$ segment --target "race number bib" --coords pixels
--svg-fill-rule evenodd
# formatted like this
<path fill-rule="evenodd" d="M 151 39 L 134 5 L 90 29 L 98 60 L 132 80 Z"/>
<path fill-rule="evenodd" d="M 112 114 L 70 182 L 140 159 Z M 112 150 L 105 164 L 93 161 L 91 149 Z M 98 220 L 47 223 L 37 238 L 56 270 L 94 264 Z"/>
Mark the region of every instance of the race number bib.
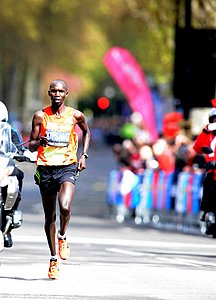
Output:
<path fill-rule="evenodd" d="M 48 144 L 49 146 L 60 147 L 67 147 L 69 142 L 70 134 L 70 132 L 64 132 L 52 130 L 48 130 L 47 129 L 46 134 L 48 140 Z"/>

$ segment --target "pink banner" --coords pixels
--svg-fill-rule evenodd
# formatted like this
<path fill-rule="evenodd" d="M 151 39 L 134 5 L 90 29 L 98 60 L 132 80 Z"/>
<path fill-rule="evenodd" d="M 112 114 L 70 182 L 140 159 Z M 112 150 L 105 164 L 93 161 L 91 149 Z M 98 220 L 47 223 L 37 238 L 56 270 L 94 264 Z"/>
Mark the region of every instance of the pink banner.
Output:
<path fill-rule="evenodd" d="M 139 65 L 129 51 L 123 48 L 117 47 L 113 47 L 106 53 L 103 59 L 103 62 L 106 68 L 126 97 L 132 110 L 141 113 L 146 130 L 148 131 L 153 142 L 158 138 L 154 112 L 153 103 L 150 90 L 147 83 L 144 73 Z"/>

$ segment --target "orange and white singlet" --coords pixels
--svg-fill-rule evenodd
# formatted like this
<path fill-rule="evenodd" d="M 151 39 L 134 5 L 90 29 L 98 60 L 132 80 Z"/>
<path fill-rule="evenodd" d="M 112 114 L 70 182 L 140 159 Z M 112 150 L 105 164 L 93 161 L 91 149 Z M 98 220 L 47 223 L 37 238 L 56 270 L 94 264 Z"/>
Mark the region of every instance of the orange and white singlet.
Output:
<path fill-rule="evenodd" d="M 67 106 L 63 116 L 57 117 L 52 111 L 51 106 L 50 106 L 43 109 L 43 122 L 41 126 L 40 137 L 45 135 L 48 139 L 48 145 L 45 147 L 39 146 L 38 150 L 37 165 L 49 166 L 53 166 L 68 165 L 77 162 L 78 137 L 75 131 L 75 125 L 73 122 L 73 112 L 74 108 L 68 107 Z"/>

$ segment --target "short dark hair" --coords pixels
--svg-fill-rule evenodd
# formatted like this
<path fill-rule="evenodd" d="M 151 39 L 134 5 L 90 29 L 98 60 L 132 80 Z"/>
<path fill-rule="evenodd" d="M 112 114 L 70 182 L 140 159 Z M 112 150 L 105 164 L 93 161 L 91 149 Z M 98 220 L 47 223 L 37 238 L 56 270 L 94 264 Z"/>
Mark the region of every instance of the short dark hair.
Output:
<path fill-rule="evenodd" d="M 65 89 L 67 92 L 68 88 L 67 85 L 65 81 L 61 79 L 57 79 L 53 80 L 50 84 L 49 88 L 50 90 L 52 86 L 56 84 L 61 83 L 62 85 Z"/>

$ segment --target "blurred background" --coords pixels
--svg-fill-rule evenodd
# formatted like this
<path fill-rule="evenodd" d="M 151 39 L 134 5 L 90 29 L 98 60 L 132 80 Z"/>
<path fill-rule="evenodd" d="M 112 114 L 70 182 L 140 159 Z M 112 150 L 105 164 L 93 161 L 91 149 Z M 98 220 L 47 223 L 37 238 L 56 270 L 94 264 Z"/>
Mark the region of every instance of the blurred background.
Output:
<path fill-rule="evenodd" d="M 210 100 L 215 97 L 216 67 L 216 2 L 212 0 L 111 0 L 108 1 L 96 0 L 24 0 L 20 1 L 12 0 L 0 0 L 1 7 L 0 14 L 1 21 L 0 26 L 0 99 L 8 106 L 11 122 L 22 134 L 25 139 L 29 134 L 33 112 L 50 103 L 46 93 L 50 81 L 57 78 L 64 79 L 68 84 L 70 94 L 68 100 L 68 104 L 81 110 L 85 113 L 92 128 L 92 140 L 102 139 L 111 144 L 117 141 L 119 137 L 118 127 L 134 112 L 127 97 L 111 74 L 103 61 L 107 52 L 114 47 L 119 47 L 127 50 L 136 61 L 138 65 L 142 70 L 147 82 L 147 87 L 150 91 L 157 124 L 158 134 L 164 133 L 161 124 L 166 113 L 176 111 L 183 113 L 183 121 L 181 125 L 187 130 L 194 130 L 194 135 L 198 132 L 207 110 L 211 105 Z M 145 100 L 139 105 L 145 105 Z"/>
<path fill-rule="evenodd" d="M 117 215 L 117 221 L 121 222 L 128 217 L 135 217 L 136 223 L 148 223 L 151 218 L 155 224 L 159 219 L 170 220 L 171 212 L 175 212 L 174 216 L 189 217 L 187 221 L 181 218 L 179 222 L 199 223 L 199 207 L 202 191 L 202 182 L 205 171 L 205 157 L 197 156 L 192 147 L 194 140 L 208 121 L 208 114 L 212 105 L 211 100 L 216 98 L 216 0 L 210 0 L 59 0 L 0 0 L 0 98 L 8 107 L 10 124 L 20 132 L 24 140 L 28 141 L 31 128 L 31 122 L 34 112 L 50 104 L 47 92 L 50 82 L 55 79 L 63 79 L 68 83 L 69 95 L 65 104 L 83 111 L 87 119 L 91 131 L 90 164 L 95 172 L 95 161 L 100 167 L 92 180 L 92 186 L 103 178 L 103 196 L 107 206 L 111 212 Z M 94 193 L 92 199 L 100 199 Z"/>

